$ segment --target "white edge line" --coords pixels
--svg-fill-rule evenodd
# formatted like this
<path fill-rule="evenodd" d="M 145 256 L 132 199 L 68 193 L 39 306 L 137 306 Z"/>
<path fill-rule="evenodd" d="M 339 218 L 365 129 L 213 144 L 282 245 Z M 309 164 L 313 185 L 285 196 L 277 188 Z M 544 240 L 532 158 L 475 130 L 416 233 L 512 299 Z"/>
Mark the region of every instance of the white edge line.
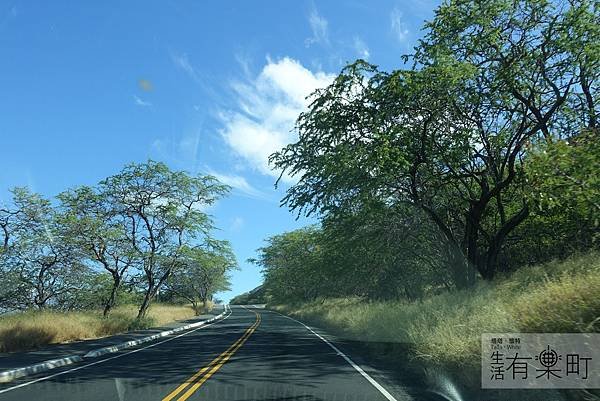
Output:
<path fill-rule="evenodd" d="M 4 393 L 23 387 L 42 381 L 43 381 L 62 375 L 76 371 L 84 368 L 102 363 L 114 359 L 118 358 L 144 350 L 170 341 L 210 326 L 221 322 L 227 319 L 232 313 L 231 308 L 229 308 L 229 314 L 222 319 L 206 325 L 204 325 L 171 338 L 149 345 L 148 346 L 117 355 L 81 366 L 40 378 L 34 380 L 1 390 L 0 389 L 0 394 Z"/>
<path fill-rule="evenodd" d="M 316 332 L 310 327 L 303 323 L 295 319 L 275 311 L 271 311 L 291 320 L 296 322 L 303 326 L 313 334 L 324 342 L 329 346 L 340 356 L 347 362 L 376 388 L 387 400 L 392 401 L 399 401 L 393 396 L 382 386 L 359 366 L 355 363 L 346 355 L 342 352 L 334 345 L 329 341 L 320 335 Z"/>
<path fill-rule="evenodd" d="M 117 352 L 123 349 L 144 343 L 182 331 L 201 326 L 223 317 L 226 312 L 226 310 L 220 314 L 209 319 L 202 321 L 189 324 L 184 326 L 160 332 L 150 336 L 135 340 L 132 340 L 122 343 L 105 347 L 90 351 L 83 356 L 85 358 L 97 357 L 109 353 Z"/>

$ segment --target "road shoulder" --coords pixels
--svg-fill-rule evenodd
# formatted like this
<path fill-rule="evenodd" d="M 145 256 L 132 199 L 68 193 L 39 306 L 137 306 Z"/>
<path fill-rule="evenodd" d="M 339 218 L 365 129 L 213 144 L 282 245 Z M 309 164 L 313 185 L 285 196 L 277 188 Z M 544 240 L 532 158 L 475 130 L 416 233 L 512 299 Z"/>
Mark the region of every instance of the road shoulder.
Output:
<path fill-rule="evenodd" d="M 172 334 L 199 327 L 205 324 L 221 318 L 225 315 L 226 309 L 217 309 L 212 313 L 201 315 L 191 319 L 173 322 L 164 326 L 144 330 L 140 330 L 102 338 L 87 340 L 71 343 L 50 345 L 34 351 L 26 352 L 0 354 L 0 383 L 6 383 L 21 377 L 39 373 L 81 361 L 85 358 L 93 358 L 148 342 L 153 341 Z"/>

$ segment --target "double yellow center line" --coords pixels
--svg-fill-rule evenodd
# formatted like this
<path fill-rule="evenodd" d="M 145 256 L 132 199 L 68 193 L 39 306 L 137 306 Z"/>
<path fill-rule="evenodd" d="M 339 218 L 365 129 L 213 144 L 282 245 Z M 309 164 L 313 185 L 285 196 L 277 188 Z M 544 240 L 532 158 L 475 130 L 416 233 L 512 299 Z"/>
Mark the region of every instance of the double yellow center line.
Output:
<path fill-rule="evenodd" d="M 225 351 L 218 356 L 206 366 L 197 372 L 185 381 L 178 387 L 165 397 L 162 401 L 168 401 L 172 400 L 185 390 L 185 392 L 179 396 L 178 401 L 182 401 L 186 400 L 192 395 L 216 372 L 224 365 L 237 350 L 241 347 L 257 328 L 261 321 L 261 315 L 255 311 L 256 320 L 252 326 L 248 328 L 240 338 Z"/>

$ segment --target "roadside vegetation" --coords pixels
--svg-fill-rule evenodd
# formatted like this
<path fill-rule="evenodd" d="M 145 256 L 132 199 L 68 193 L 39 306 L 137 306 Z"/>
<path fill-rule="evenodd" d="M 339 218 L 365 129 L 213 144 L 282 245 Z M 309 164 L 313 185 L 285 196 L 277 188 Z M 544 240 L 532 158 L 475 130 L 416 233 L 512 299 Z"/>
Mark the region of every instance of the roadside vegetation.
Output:
<path fill-rule="evenodd" d="M 541 332 L 600 332 L 600 253 L 574 256 L 564 261 L 556 261 L 524 268 L 505 277 L 499 277 L 490 282 L 480 282 L 469 290 L 451 291 L 414 301 L 402 300 L 375 301 L 357 297 L 351 298 L 328 298 L 304 303 L 280 305 L 270 304 L 272 308 L 328 329 L 348 339 L 369 343 L 377 347 L 383 343 L 400 345 L 399 350 L 410 349 L 414 352 L 412 358 L 444 366 L 459 366 L 470 369 L 465 374 L 469 376 L 476 375 L 480 365 L 480 339 L 482 333 Z M 392 355 L 395 359 L 401 355 Z"/>
<path fill-rule="evenodd" d="M 52 198 L 47 198 L 24 187 L 12 188 L 12 202 L 0 206 L 0 350 L 25 349 L 29 346 L 102 336 L 137 328 L 147 327 L 199 314 L 211 305 L 215 293 L 229 288 L 229 274 L 237 265 L 229 242 L 215 238 L 213 220 L 203 210 L 227 194 L 229 188 L 210 176 L 193 176 L 185 172 L 171 170 L 163 163 L 150 162 L 126 165 L 120 172 L 101 181 L 96 186 L 82 186 L 69 189 Z M 163 305 L 152 305 L 158 297 Z"/>
<path fill-rule="evenodd" d="M 425 25 L 423 36 L 401 68 L 388 72 L 361 59 L 347 65 L 330 85 L 313 93 L 310 106 L 296 121 L 298 140 L 270 156 L 271 165 L 296 178 L 281 202 L 293 212 L 319 218 L 319 224 L 268 237 L 253 260 L 263 271 L 265 298 L 270 306 L 366 342 L 408 345 L 414 361 L 453 366 L 465 366 L 474 383 L 478 383 L 479 335 L 483 332 L 539 331 L 544 332 L 600 332 L 600 272 L 598 263 L 600 246 L 600 130 L 598 124 L 598 83 L 600 79 L 600 12 L 597 1 L 496 1 L 452 0 L 443 3 Z"/>
<path fill-rule="evenodd" d="M 110 316 L 104 317 L 101 310 L 60 311 L 51 309 L 23 311 L 3 317 L 0 321 L 0 352 L 11 352 L 27 350 L 54 343 L 62 343 L 102 337 L 132 330 L 138 330 L 163 325 L 172 321 L 188 319 L 196 315 L 195 310 L 189 305 L 179 305 L 155 303 L 150 308 L 147 316 L 143 319 L 136 319 L 137 309 L 135 305 L 122 305 L 115 307 Z"/>

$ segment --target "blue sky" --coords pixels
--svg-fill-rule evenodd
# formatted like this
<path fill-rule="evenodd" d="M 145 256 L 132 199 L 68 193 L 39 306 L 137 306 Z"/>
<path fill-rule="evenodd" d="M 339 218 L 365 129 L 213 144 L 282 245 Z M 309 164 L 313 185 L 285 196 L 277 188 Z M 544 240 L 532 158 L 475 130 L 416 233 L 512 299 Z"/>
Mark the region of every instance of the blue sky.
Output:
<path fill-rule="evenodd" d="M 217 235 L 232 242 L 241 269 L 233 274 L 233 291 L 220 295 L 224 300 L 255 287 L 262 281 L 258 267 L 246 263 L 266 237 L 311 223 L 278 206 L 286 185 L 294 182 L 287 176 L 282 189 L 273 186 L 277 173 L 268 169 L 267 155 L 294 139 L 293 122 L 306 105 L 304 97 L 318 87 L 326 85 L 346 63 L 361 57 L 388 70 L 401 66 L 401 55 L 409 52 L 420 36 L 423 20 L 430 19 L 438 2 L 433 0 L 393 1 L 244 1 L 212 2 L 188 1 L 105 1 L 85 2 L 0 0 L 0 200 L 7 201 L 9 188 L 24 184 L 49 197 L 78 184 L 92 184 L 118 171 L 126 164 L 151 158 L 194 173 L 211 173 L 234 188 L 230 196 L 210 209 L 220 230 Z"/>

